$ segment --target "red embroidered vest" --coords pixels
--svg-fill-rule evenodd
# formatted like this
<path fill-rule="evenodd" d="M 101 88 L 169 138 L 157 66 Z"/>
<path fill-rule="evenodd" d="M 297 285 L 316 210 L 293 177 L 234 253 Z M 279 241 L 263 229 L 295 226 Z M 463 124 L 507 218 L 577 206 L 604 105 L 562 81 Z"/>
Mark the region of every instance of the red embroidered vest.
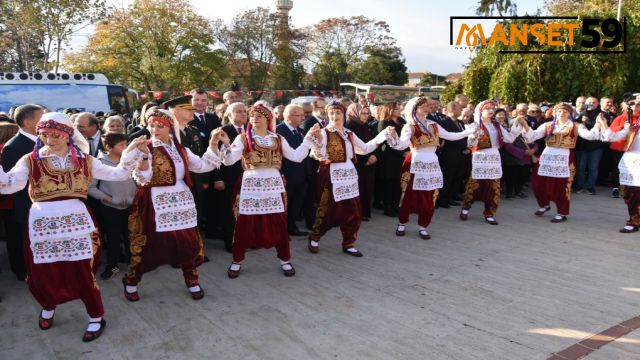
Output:
<path fill-rule="evenodd" d="M 491 138 L 489 132 L 485 127 L 485 126 L 480 119 L 479 127 L 483 129 L 483 135 L 479 137 L 477 145 L 473 147 L 472 151 L 476 151 L 478 150 L 490 148 L 492 147 Z M 498 148 L 501 148 L 503 145 L 503 137 L 501 129 L 501 125 L 496 121 L 492 119 L 492 124 L 497 132 L 499 141 Z"/>
<path fill-rule="evenodd" d="M 347 161 L 346 142 L 340 135 L 337 131 L 330 132 L 327 128 L 325 130 L 327 137 L 327 143 L 326 147 L 328 159 L 325 163 L 339 163 Z M 351 144 L 353 156 L 352 159 L 353 163 L 357 163 L 356 155 L 355 150 L 353 143 L 353 132 L 347 132 Z"/>
<path fill-rule="evenodd" d="M 570 128 L 566 128 L 561 131 L 555 131 L 550 138 L 551 127 L 552 123 L 549 122 L 545 124 L 546 128 L 545 132 L 546 136 L 546 145 L 551 147 L 562 148 L 574 149 L 576 145 L 577 141 L 577 132 L 578 124 L 574 123 Z"/>
<path fill-rule="evenodd" d="M 153 173 L 151 181 L 147 184 L 141 186 L 139 187 L 146 188 L 161 186 L 171 186 L 176 184 L 176 177 L 175 164 L 163 146 L 154 147 L 150 141 L 148 141 L 147 145 L 152 156 L 152 171 Z M 189 172 L 188 157 L 185 149 L 181 144 L 175 143 L 176 147 L 184 165 L 185 169 L 184 181 L 188 187 L 192 187 L 192 183 Z"/>
<path fill-rule="evenodd" d="M 418 149 L 429 146 L 434 146 L 436 147 L 440 145 L 438 133 L 438 127 L 433 123 L 429 124 L 431 132 L 431 136 L 422 130 L 420 126 L 416 124 L 412 125 L 413 129 L 413 133 L 410 140 L 410 144 L 412 148 Z"/>
<path fill-rule="evenodd" d="M 29 188 L 28 192 L 32 202 L 70 199 L 74 198 L 86 200 L 91 177 L 90 168 L 93 158 L 87 157 L 78 158 L 80 165 L 74 164 L 71 169 L 58 169 L 54 167 L 49 157 L 41 158 L 39 161 L 35 150 L 27 157 L 30 168 Z"/>
<path fill-rule="evenodd" d="M 282 163 L 282 140 L 280 136 L 277 137 L 271 147 L 263 147 L 254 141 L 253 146 L 254 150 L 250 152 L 248 150 L 247 135 L 244 133 L 240 135 L 245 149 L 243 153 L 242 160 L 243 168 L 246 170 L 251 170 L 259 168 L 276 168 L 280 170 Z"/>

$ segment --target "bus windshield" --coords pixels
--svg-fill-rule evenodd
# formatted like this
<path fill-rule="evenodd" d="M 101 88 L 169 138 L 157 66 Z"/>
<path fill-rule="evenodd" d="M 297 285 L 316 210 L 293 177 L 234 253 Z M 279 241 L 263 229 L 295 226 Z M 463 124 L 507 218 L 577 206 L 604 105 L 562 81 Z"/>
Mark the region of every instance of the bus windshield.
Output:
<path fill-rule="evenodd" d="M 94 113 L 98 111 L 108 112 L 113 108 L 126 109 L 126 104 L 121 86 L 120 97 L 116 96 L 112 97 L 108 95 L 107 86 L 103 85 L 85 84 L 8 84 L 6 85 L 0 85 L 0 112 L 9 112 L 12 107 L 26 104 L 33 103 L 45 106 L 50 111 L 62 111 L 68 108 L 75 108 Z M 122 104 L 123 106 L 112 107 L 111 102 Z"/>

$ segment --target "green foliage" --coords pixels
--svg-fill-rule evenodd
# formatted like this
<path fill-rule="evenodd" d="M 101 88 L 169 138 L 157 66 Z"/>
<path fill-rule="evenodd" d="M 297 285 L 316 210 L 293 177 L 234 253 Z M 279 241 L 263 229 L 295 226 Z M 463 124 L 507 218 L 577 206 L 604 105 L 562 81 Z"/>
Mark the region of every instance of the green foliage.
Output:
<path fill-rule="evenodd" d="M 577 54 L 501 54 L 497 52 L 505 47 L 501 44 L 482 47 L 471 61 L 464 73 L 462 82 L 464 91 L 474 103 L 489 98 L 497 98 L 507 103 L 551 101 L 549 102 L 573 101 L 578 95 L 611 96 L 619 100 L 624 92 L 640 90 L 637 80 L 640 76 L 640 0 L 623 2 L 623 16 L 627 16 L 627 53 L 617 54 L 599 54 L 595 53 Z M 547 3 L 547 9 L 552 10 L 553 16 L 578 16 L 582 18 L 615 18 L 616 2 L 608 0 L 586 0 L 574 2 L 565 0 L 552 0 Z M 582 34 L 578 29 L 575 33 L 576 44 L 570 45 L 564 31 L 562 36 L 563 47 L 567 50 L 578 49 Z M 540 45 L 530 36 L 528 49 L 545 50 L 559 50 L 546 45 Z M 505 23 L 505 31 L 509 37 L 508 23 Z M 532 20 L 518 20 L 519 24 Z M 522 49 L 518 46 L 509 50 Z"/>
<path fill-rule="evenodd" d="M 405 61 L 401 56 L 399 49 L 379 49 L 371 48 L 366 50 L 368 55 L 367 59 L 358 66 L 354 71 L 354 80 L 359 83 L 374 84 L 399 85 L 404 85 L 408 80 L 407 68 L 405 65 Z"/>
<path fill-rule="evenodd" d="M 202 17 L 184 0 L 136 0 L 128 8 L 116 11 L 96 26 L 95 32 L 90 38 L 87 46 L 79 52 L 65 55 L 65 67 L 71 71 L 104 73 L 110 80 L 143 90 L 164 90 L 179 92 L 195 87 L 213 87 L 225 77 L 224 57 L 220 50 L 212 50 L 214 42 L 210 23 Z"/>
<path fill-rule="evenodd" d="M 445 104 L 451 101 L 455 101 L 455 96 L 464 92 L 463 83 L 462 79 L 453 83 L 448 85 L 443 91 L 440 99 L 442 104 Z"/>

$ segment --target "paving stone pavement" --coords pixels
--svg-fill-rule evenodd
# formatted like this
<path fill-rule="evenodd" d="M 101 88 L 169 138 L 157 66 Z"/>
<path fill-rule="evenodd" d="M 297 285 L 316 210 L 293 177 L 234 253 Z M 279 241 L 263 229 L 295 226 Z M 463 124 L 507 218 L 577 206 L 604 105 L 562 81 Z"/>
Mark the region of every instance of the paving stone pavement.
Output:
<path fill-rule="evenodd" d="M 533 214 L 537 207 L 533 198 L 503 200 L 497 214 L 499 226 L 487 225 L 482 218 L 482 204 L 476 203 L 467 222 L 458 220 L 458 207 L 437 210 L 430 230 L 432 240 L 420 240 L 415 215 L 405 237 L 394 236 L 396 220 L 375 211 L 371 221 L 363 223 L 357 246 L 366 256 L 357 259 L 341 253 L 338 229 L 334 229 L 320 241 L 320 254 L 309 254 L 305 238 L 293 238 L 291 243 L 296 276 L 288 279 L 282 275 L 274 249 L 253 251 L 248 254 L 239 279 L 227 279 L 226 271 L 231 259 L 219 240 L 207 240 L 206 246 L 211 262 L 200 267 L 201 283 L 207 294 L 202 301 L 191 301 L 179 270 L 166 265 L 146 275 L 139 287 L 141 301 L 129 304 L 122 295 L 121 273 L 110 281 L 100 281 L 108 325 L 102 337 L 89 345 L 80 341 L 87 319 L 83 304 L 78 300 L 58 307 L 53 328 L 45 332 L 37 327 L 39 307 L 24 284 L 16 281 L 10 272 L 4 243 L 0 245 L 0 326 L 0 359 L 458 359 L 545 359 L 593 335 L 640 314 L 640 233 L 624 235 L 617 232 L 627 218 L 623 199 L 611 199 L 603 187 L 596 196 L 581 194 L 572 196 L 572 213 L 567 223 L 549 224 L 550 215 L 538 219 Z M 640 331 L 634 331 L 589 354 L 586 359 L 640 359 Z"/>

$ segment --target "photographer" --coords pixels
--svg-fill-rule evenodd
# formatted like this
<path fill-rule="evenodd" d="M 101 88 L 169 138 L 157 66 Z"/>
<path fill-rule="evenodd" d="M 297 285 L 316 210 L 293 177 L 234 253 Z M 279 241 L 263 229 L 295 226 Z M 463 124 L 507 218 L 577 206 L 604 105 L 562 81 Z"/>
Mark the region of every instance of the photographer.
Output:
<path fill-rule="evenodd" d="M 595 185 L 598 175 L 599 164 L 604 150 L 605 144 L 599 140 L 587 140 L 579 137 L 576 148 L 577 171 L 576 174 L 576 192 L 583 193 L 587 191 L 592 195 L 596 195 Z M 585 125 L 589 131 L 596 125 L 596 120 L 602 113 L 600 108 L 598 99 L 594 97 L 588 97 L 585 102 L 583 109 L 578 115 L 576 121 Z"/>

